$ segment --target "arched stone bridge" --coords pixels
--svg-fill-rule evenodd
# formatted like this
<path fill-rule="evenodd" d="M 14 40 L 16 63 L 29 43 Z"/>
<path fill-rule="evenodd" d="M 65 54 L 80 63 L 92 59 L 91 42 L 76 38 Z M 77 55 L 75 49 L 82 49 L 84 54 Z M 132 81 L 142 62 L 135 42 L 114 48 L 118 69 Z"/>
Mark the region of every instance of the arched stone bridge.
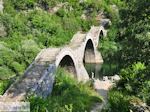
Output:
<path fill-rule="evenodd" d="M 89 79 L 89 76 L 84 66 L 84 63 L 103 63 L 103 61 L 102 57 L 100 53 L 97 49 L 99 41 L 101 35 L 105 36 L 106 35 L 106 31 L 103 26 L 99 26 L 97 27 L 93 26 L 89 31 L 89 32 L 85 34 L 86 33 L 79 32 L 75 34 L 69 44 L 60 48 L 50 48 L 44 49 L 40 52 L 32 63 L 27 69 L 22 78 L 17 81 L 13 84 L 11 86 L 5 93 L 3 96 L 4 96 L 4 100 L 18 101 L 23 100 L 26 96 L 26 95 L 34 93 L 38 95 L 39 96 L 45 97 L 49 94 L 51 93 L 54 81 L 55 73 L 56 70 L 58 66 L 65 67 L 68 71 L 73 73 L 76 78 L 80 81 L 85 81 Z"/>

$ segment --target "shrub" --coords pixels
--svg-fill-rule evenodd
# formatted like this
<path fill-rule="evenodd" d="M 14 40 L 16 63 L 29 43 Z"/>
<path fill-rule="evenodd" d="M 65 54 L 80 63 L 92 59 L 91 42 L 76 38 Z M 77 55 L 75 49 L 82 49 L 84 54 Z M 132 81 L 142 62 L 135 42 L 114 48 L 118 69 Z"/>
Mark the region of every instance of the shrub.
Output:
<path fill-rule="evenodd" d="M 25 69 L 24 65 L 22 63 L 22 65 L 17 62 L 12 62 L 10 66 L 15 73 L 19 75 L 23 74 L 23 73 Z"/>
<path fill-rule="evenodd" d="M 130 102 L 132 102 L 134 101 L 135 103 L 139 101 L 138 99 L 140 98 L 143 102 L 147 102 L 148 105 L 149 103 L 150 94 L 149 96 L 150 89 L 150 85 L 149 81 L 146 77 L 146 76 L 145 72 L 146 68 L 144 64 L 140 62 L 137 62 L 130 66 L 125 69 L 122 69 L 120 73 L 121 76 L 121 80 L 118 82 L 116 87 L 109 92 L 108 105 L 108 107 L 104 110 L 107 112 L 129 112 L 130 108 L 132 108 L 130 104 Z"/>
<path fill-rule="evenodd" d="M 150 81 L 149 80 L 145 80 L 147 81 L 144 81 L 142 86 L 143 86 L 141 90 L 139 92 L 137 96 L 143 100 L 143 101 L 147 103 L 147 105 L 149 105 L 150 107 L 150 93 L 149 95 L 150 91 Z"/>
<path fill-rule="evenodd" d="M 132 66 L 125 69 L 122 69 L 121 73 L 119 74 L 122 76 L 122 80 L 120 81 L 120 85 L 123 86 L 123 87 L 127 92 L 132 94 L 136 94 L 140 91 L 144 81 L 145 76 L 144 74 L 144 70 L 146 69 L 145 65 L 140 62 L 133 64 Z"/>
<path fill-rule="evenodd" d="M 10 62 L 11 64 L 15 58 L 15 56 L 16 56 L 14 51 L 10 49 L 6 46 L 5 47 L 6 43 L 0 43 L 0 59 L 3 60 L 2 63 L 9 66 Z"/>
<path fill-rule="evenodd" d="M 9 80 L 2 80 L 4 81 L 0 80 L 0 95 L 4 95 L 3 94 L 8 87 L 11 83 L 11 81 Z"/>
<path fill-rule="evenodd" d="M 43 112 L 47 110 L 47 111 L 54 112 L 79 112 L 88 111 L 90 110 L 92 105 L 97 102 L 101 102 L 101 99 L 95 91 L 90 87 L 85 84 L 81 83 L 80 83 L 76 80 L 73 78 L 69 76 L 73 74 L 70 74 L 63 71 L 65 70 L 58 70 L 58 71 L 56 75 L 56 80 L 52 94 L 46 99 L 36 98 L 31 98 L 31 111 L 36 112 L 34 111 L 38 111 Z"/>
<path fill-rule="evenodd" d="M 118 46 L 116 42 L 108 40 L 109 39 L 105 39 L 101 41 L 103 43 L 100 43 L 99 49 L 102 50 L 102 53 L 105 58 L 109 57 L 108 58 L 110 57 L 108 56 L 113 56 L 115 52 L 119 51 L 118 50 Z"/>
<path fill-rule="evenodd" d="M 21 0 L 16 0 L 18 1 L 14 0 L 12 2 L 14 6 L 14 8 L 18 10 L 22 10 L 30 8 L 33 8 L 35 4 L 37 1 L 38 0 L 25 0 L 27 1 Z"/>
<path fill-rule="evenodd" d="M 15 73 L 11 71 L 8 67 L 4 66 L 0 66 L 0 80 L 4 80 L 9 79 L 15 76 Z"/>
<path fill-rule="evenodd" d="M 125 69 L 122 69 L 120 74 L 122 77 L 122 78 L 118 84 L 118 88 L 120 88 L 120 90 L 129 95 L 133 95 L 140 98 L 141 99 L 145 102 L 147 102 L 149 105 L 149 101 L 150 95 L 149 96 L 150 88 L 150 83 L 148 78 L 147 77 L 146 72 L 146 68 L 144 64 L 140 62 L 137 62 Z"/>
<path fill-rule="evenodd" d="M 22 40 L 22 44 L 21 51 L 23 55 L 22 59 L 23 57 L 23 59 L 27 64 L 28 65 L 32 62 L 35 57 L 40 50 L 40 49 L 34 40 L 24 40 L 23 42 Z"/>
<path fill-rule="evenodd" d="M 108 103 L 107 108 L 102 111 L 106 112 L 130 112 L 129 109 L 129 97 L 121 92 L 118 91 L 114 89 L 114 90 L 109 91 Z"/>

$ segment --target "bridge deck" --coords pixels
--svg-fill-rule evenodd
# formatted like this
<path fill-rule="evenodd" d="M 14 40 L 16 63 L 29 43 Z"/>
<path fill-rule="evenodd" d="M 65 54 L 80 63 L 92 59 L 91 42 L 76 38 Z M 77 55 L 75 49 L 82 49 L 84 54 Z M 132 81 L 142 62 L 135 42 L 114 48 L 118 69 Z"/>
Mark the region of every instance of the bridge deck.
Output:
<path fill-rule="evenodd" d="M 74 48 L 76 48 L 82 45 L 82 44 L 85 40 L 86 38 L 86 34 L 79 32 L 75 34 L 72 39 L 69 45 L 68 46 L 73 49 Z"/>

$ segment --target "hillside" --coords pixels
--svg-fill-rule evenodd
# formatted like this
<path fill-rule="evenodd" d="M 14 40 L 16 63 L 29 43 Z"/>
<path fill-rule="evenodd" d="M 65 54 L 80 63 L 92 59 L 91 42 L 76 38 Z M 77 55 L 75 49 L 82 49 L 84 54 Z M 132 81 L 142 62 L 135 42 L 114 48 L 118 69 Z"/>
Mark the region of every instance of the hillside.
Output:
<path fill-rule="evenodd" d="M 4 9 L 0 17 L 0 23 L 2 31 L 0 41 L 0 74 L 1 72 L 0 79 L 0 83 L 1 87 L 0 92 L 2 94 L 7 86 L 19 76 L 22 75 L 27 67 L 32 61 L 40 50 L 44 48 L 55 46 L 61 46 L 70 41 L 73 35 L 78 31 L 85 31 L 89 30 L 91 25 L 98 24 L 96 20 L 96 16 L 100 13 L 102 9 L 101 6 L 104 4 L 97 4 L 96 1 L 79 2 L 75 0 L 76 1 L 67 1 L 56 0 L 52 1 L 32 0 L 26 0 L 28 1 L 20 0 L 19 1 L 11 0 L 13 1 L 5 0 L 3 6 L 4 4 Z M 82 18 L 82 14 L 87 15 L 89 19 Z M 58 11 L 54 12 L 52 10 L 59 6 Z"/>

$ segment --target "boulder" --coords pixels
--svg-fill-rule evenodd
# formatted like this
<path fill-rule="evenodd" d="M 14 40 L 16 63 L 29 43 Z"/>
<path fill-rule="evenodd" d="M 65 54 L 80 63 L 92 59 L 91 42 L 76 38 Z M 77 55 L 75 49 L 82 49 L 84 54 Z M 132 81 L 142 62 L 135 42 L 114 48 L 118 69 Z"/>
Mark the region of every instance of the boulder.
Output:
<path fill-rule="evenodd" d="M 105 28 L 109 28 L 107 27 L 111 26 L 112 23 L 111 23 L 110 19 L 101 19 L 101 25 Z"/>
<path fill-rule="evenodd" d="M 114 75 L 113 77 L 112 75 L 112 80 L 115 81 L 119 81 L 121 79 L 118 75 Z"/>
<path fill-rule="evenodd" d="M 150 112 L 150 108 L 146 103 L 142 102 L 139 103 L 135 102 L 130 102 L 130 111 L 133 112 Z"/>
<path fill-rule="evenodd" d="M 108 79 L 109 81 L 108 76 L 103 76 L 103 81 L 108 81 Z"/>

